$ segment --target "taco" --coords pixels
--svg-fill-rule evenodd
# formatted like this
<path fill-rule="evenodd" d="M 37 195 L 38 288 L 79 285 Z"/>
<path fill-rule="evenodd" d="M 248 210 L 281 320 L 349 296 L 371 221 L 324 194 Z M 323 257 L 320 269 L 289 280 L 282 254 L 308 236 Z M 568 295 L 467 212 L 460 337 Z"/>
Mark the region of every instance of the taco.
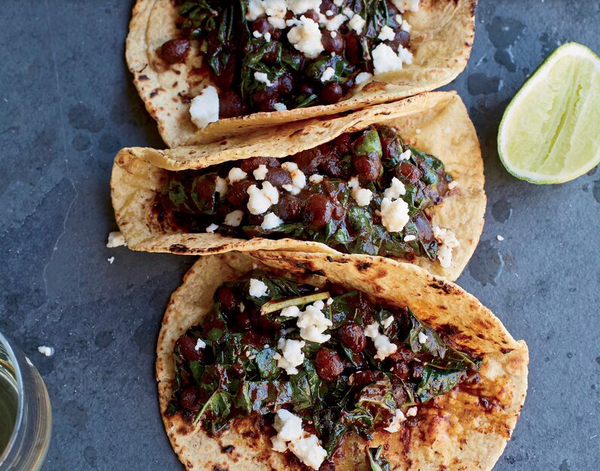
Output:
<path fill-rule="evenodd" d="M 515 341 L 493 314 L 462 289 L 409 264 L 365 256 L 263 251 L 255 254 L 232 253 L 202 257 L 188 272 L 181 287 L 171 297 L 159 335 L 156 364 L 161 414 L 171 444 L 188 470 L 226 469 L 230 471 L 329 470 L 347 471 L 420 470 L 491 471 L 512 433 L 526 396 L 528 351 L 524 341 Z"/>
<path fill-rule="evenodd" d="M 176 147 L 212 136 L 222 136 L 324 115 L 329 115 L 395 100 L 438 88 L 450 82 L 465 68 L 473 42 L 475 0 L 206 0 L 138 0 L 134 8 L 126 45 L 126 58 L 137 88 L 149 112 L 158 123 L 159 131 L 168 146 Z M 210 123 L 206 134 L 200 131 Z"/>
<path fill-rule="evenodd" d="M 457 279 L 473 252 L 482 230 L 485 203 L 483 167 L 476 135 L 463 104 L 456 94 L 437 92 L 414 97 L 397 103 L 381 105 L 333 119 L 317 119 L 210 145 L 162 151 L 138 148 L 123 149 L 116 157 L 111 181 L 113 205 L 117 222 L 130 248 L 134 250 L 203 255 L 227 251 L 282 250 L 358 253 L 391 257 L 413 262 L 449 279 Z"/>

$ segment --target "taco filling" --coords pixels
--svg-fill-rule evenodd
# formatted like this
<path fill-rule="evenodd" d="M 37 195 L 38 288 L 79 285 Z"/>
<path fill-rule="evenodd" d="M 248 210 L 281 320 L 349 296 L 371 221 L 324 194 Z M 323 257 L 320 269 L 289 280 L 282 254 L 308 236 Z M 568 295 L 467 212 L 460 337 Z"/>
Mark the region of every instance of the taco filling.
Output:
<path fill-rule="evenodd" d="M 208 232 L 248 239 L 256 237 L 296 239 L 321 242 L 343 253 L 357 253 L 398 257 L 410 260 L 417 256 L 439 261 L 443 267 L 451 266 L 452 250 L 458 246 L 458 241 L 452 232 L 432 225 L 430 210 L 447 196 L 456 185 L 441 161 L 404 143 L 392 128 L 384 126 L 372 126 L 360 132 L 343 134 L 330 142 L 283 159 L 258 157 L 211 166 L 205 169 L 170 172 L 161 193 L 157 196 L 156 211 L 178 231 L 197 233 Z"/>
<path fill-rule="evenodd" d="M 411 310 L 391 306 L 362 292 L 354 291 L 329 283 L 319 288 L 257 270 L 239 279 L 223 283 L 215 292 L 214 303 L 200 325 L 193 326 L 176 341 L 174 352 L 176 379 L 167 415 L 181 414 L 185 421 L 201 425 L 209 434 L 217 435 L 234 425 L 234 419 L 252 416 L 264 417 L 265 431 L 270 436 L 273 449 L 316 470 L 329 460 L 348 434 L 353 432 L 369 440 L 376 431 L 405 434 L 419 425 L 419 410 L 434 398 L 447 393 L 463 383 L 467 386 L 479 379 L 480 359 L 455 349 L 431 328 L 420 321 Z M 380 450 L 367 448 L 365 461 L 375 470 L 387 463 Z"/>
<path fill-rule="evenodd" d="M 396 71 L 413 61 L 410 42 L 410 25 L 403 16 L 406 11 L 418 11 L 420 0 L 376 0 L 368 2 L 353 0 L 179 0 L 177 25 L 180 36 L 164 43 L 157 51 L 167 65 L 185 61 L 191 47 L 191 41 L 197 41 L 213 84 L 191 100 L 190 118 L 200 129 L 220 118 L 231 118 L 261 111 L 268 112 L 336 103 L 358 86 L 378 75 Z"/>

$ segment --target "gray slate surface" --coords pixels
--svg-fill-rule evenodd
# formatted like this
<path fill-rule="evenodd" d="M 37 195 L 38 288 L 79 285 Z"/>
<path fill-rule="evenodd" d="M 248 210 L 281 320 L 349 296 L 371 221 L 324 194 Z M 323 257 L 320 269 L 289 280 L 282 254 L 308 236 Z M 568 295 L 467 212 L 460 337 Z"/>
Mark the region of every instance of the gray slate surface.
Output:
<path fill-rule="evenodd" d="M 133 89 L 122 55 L 132 1 L 117 0 L 1 0 L 0 5 L 0 171 L 0 330 L 16 340 L 39 368 L 49 388 L 54 410 L 54 435 L 45 471 L 84 470 L 182 470 L 170 448 L 159 419 L 153 369 L 155 343 L 163 309 L 193 258 L 133 253 L 124 248 L 105 249 L 106 235 L 116 228 L 109 200 L 109 176 L 114 152 L 126 145 L 163 146 L 153 123 Z M 531 352 L 529 395 L 512 441 L 495 469 L 499 471 L 590 471 L 600 469 L 600 325 L 598 288 L 600 283 L 600 173 L 594 172 L 566 185 L 538 187 L 516 180 L 501 167 L 495 149 L 496 130 L 503 109 L 525 79 L 556 45 L 568 40 L 583 42 L 600 53 L 600 3 L 595 0 L 481 0 L 478 12 L 476 41 L 468 68 L 450 88 L 459 90 L 479 131 L 485 160 L 486 186 L 489 202 L 481 244 L 459 283 L 489 306 L 505 323 L 514 336 L 528 341 Z M 57 355 L 47 359 L 37 352 L 38 345 L 54 346 Z M 114 265 L 106 260 L 115 255 Z"/>

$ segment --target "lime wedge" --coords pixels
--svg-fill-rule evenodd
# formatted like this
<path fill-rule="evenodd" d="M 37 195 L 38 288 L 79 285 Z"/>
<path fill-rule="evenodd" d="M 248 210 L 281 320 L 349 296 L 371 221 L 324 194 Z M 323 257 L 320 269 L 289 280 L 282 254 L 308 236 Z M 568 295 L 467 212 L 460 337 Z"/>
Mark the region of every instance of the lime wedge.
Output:
<path fill-rule="evenodd" d="M 567 43 L 555 50 L 521 88 L 507 108 L 500 125 L 498 137 L 498 149 L 501 160 L 506 169 L 517 178 L 536 184 L 555 184 L 572 180 L 589 171 L 600 162 L 600 58 L 587 47 L 576 43 Z"/>

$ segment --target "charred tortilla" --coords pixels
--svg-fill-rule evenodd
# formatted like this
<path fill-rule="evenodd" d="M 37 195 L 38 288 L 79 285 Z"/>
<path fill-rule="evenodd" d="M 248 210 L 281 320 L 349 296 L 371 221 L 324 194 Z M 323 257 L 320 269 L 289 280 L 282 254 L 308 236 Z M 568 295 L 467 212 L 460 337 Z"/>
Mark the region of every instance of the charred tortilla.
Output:
<path fill-rule="evenodd" d="M 190 101 L 209 85 L 215 85 L 211 80 L 211 74 L 201 51 L 201 41 L 194 39 L 179 52 L 177 45 L 171 48 L 176 56 L 166 61 L 161 53 L 166 42 L 181 37 L 185 25 L 178 28 L 179 16 L 176 3 L 187 3 L 168 0 L 138 0 L 134 8 L 126 45 L 126 58 L 136 86 L 149 112 L 157 121 L 160 133 L 168 146 L 175 147 L 215 136 L 231 135 L 299 120 L 334 114 L 395 100 L 438 88 L 452 81 L 466 66 L 474 36 L 474 15 L 476 0 L 421 0 L 417 11 L 408 11 L 402 15 L 410 24 L 410 42 L 406 49 L 413 56 L 410 65 L 404 64 L 403 68 L 378 75 L 345 91 L 341 100 L 333 104 L 320 104 L 292 109 L 295 105 L 289 103 L 286 111 L 253 112 L 241 117 L 221 119 L 200 131 L 190 119 Z M 394 21 L 395 15 L 385 15 L 397 34 L 401 30 Z M 326 63 L 315 78 L 317 84 L 324 80 L 322 72 L 328 68 Z M 341 73 L 350 67 L 332 63 L 332 68 Z M 357 71 L 349 77 L 330 79 L 342 82 L 356 79 Z M 267 84 L 274 80 L 273 73 L 266 69 L 269 78 L 261 77 Z M 352 6 L 353 2 L 345 2 L 340 9 Z M 379 28 L 369 34 L 377 39 Z M 262 38 L 249 36 L 252 41 L 262 41 Z M 413 4 L 396 0 L 395 4 Z M 305 83 L 305 79 L 300 77 L 295 81 Z M 331 60 L 330 56 L 319 55 L 327 60 Z M 372 52 L 366 51 L 367 56 L 372 57 Z M 213 51 L 211 61 L 217 57 Z M 394 8 L 390 0 L 389 7 Z M 264 86 L 258 83 L 252 86 Z"/>
<path fill-rule="evenodd" d="M 456 185 L 440 204 L 431 208 L 432 224 L 453 232 L 460 245 L 454 249 L 451 264 L 446 267 L 426 257 L 417 257 L 414 262 L 434 273 L 454 280 L 458 277 L 474 251 L 482 230 L 485 205 L 483 166 L 476 134 L 460 98 L 454 93 L 436 92 L 422 95 L 388 105 L 381 105 L 341 117 L 317 119 L 255 134 L 246 138 L 233 138 L 217 143 L 164 151 L 135 148 L 122 150 L 116 157 L 111 183 L 113 204 L 117 221 L 131 250 L 193 254 L 206 254 L 229 251 L 278 250 L 284 249 L 317 252 L 336 252 L 323 243 L 286 238 L 274 240 L 263 237 L 243 239 L 212 233 L 183 233 L 165 225 L 164 218 L 156 209 L 156 199 L 164 185 L 169 171 L 182 171 L 188 169 L 201 169 L 216 164 L 254 157 L 272 157 L 279 158 L 297 153 L 331 141 L 343 133 L 359 131 L 374 125 L 389 125 L 407 142 L 441 160 Z"/>
<path fill-rule="evenodd" d="M 201 322 L 214 304 L 215 291 L 224 281 L 234 280 L 255 269 L 319 286 L 326 280 L 352 290 L 359 290 L 392 306 L 411 309 L 419 319 L 441 334 L 453 347 L 480 358 L 479 381 L 433 399 L 432 407 L 420 409 L 417 423 L 396 433 L 376 432 L 369 446 L 383 445 L 383 452 L 392 469 L 411 470 L 461 469 L 466 471 L 491 470 L 510 438 L 526 396 L 528 351 L 524 341 L 515 341 L 496 317 L 473 297 L 457 286 L 434 277 L 415 266 L 366 256 L 345 256 L 305 253 L 264 252 L 251 255 L 232 253 L 201 258 L 186 275 L 183 285 L 173 294 L 165 315 L 157 347 L 157 376 L 161 411 L 168 436 L 181 461 L 191 470 L 219 469 L 240 470 L 307 470 L 305 466 L 287 455 L 272 450 L 271 437 L 273 430 L 254 418 L 240 419 L 233 422 L 229 430 L 215 436 L 168 410 L 172 397 L 175 374 L 173 355 L 176 341 L 192 326 Z M 344 441 L 332 461 L 333 469 L 366 471 L 365 454 L 366 440 L 353 434 Z"/>

